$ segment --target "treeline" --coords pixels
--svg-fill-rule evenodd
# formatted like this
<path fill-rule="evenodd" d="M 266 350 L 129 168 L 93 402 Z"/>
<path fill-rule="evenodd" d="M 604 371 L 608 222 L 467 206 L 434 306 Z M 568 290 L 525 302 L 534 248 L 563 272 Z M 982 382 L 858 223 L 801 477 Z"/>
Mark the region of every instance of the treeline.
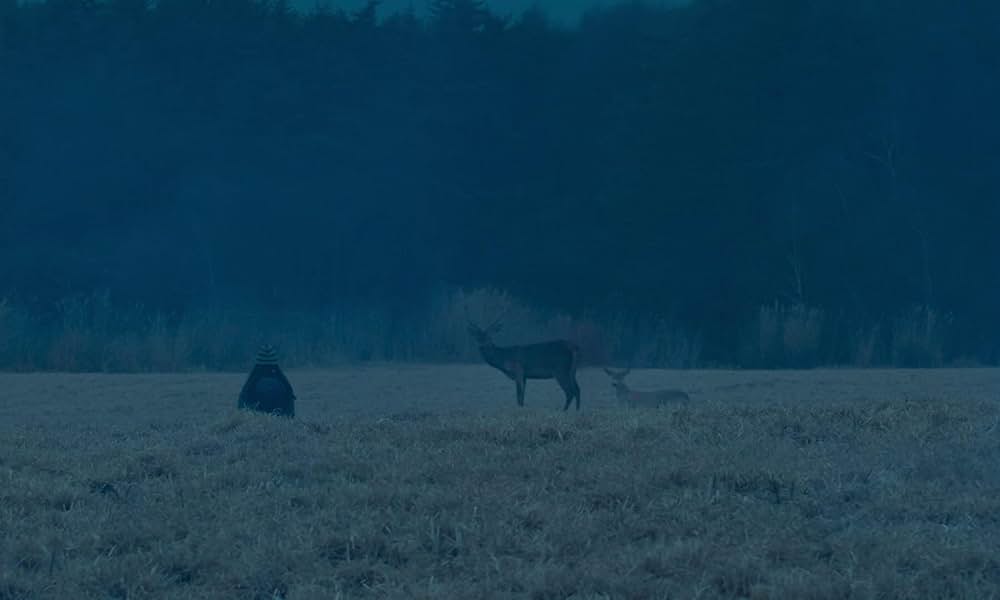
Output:
<path fill-rule="evenodd" d="M 435 311 L 444 287 L 506 289 L 525 304 L 605 330 L 606 360 L 671 363 L 639 338 L 669 329 L 689 349 L 683 363 L 765 366 L 833 364 L 931 365 L 1000 362 L 1000 46 L 1000 5 L 991 1 L 699 0 L 672 10 L 631 3 L 592 12 L 574 29 L 553 26 L 538 9 L 508 18 L 491 13 L 478 0 L 432 0 L 429 16 L 379 13 L 376 1 L 357 12 L 296 13 L 280 0 L 52 0 L 28 3 L 0 0 L 0 296 L 21 325 L 7 329 L 8 351 L 37 324 L 56 332 L 67 308 L 95 293 L 127 313 L 142 305 L 149 322 L 181 323 L 185 315 L 225 313 L 342 315 L 378 309 L 403 332 Z M 59 368 L 58 351 L 36 349 L 34 365 Z M 421 358 L 418 342 L 384 358 Z M 634 344 L 607 341 L 626 330 Z"/>

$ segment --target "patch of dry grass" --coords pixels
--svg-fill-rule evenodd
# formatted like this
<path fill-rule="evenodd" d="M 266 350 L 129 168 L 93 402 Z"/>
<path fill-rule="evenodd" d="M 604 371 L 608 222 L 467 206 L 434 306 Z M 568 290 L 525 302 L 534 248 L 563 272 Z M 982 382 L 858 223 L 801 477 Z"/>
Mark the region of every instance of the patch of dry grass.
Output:
<path fill-rule="evenodd" d="M 984 598 L 1000 596 L 1000 429 L 1000 407 L 985 387 L 997 374 L 979 375 L 975 395 L 899 393 L 896 388 L 870 389 L 875 401 L 846 386 L 850 373 L 784 376 L 730 373 L 702 378 L 693 403 L 657 411 L 621 412 L 596 393 L 582 414 L 558 412 L 558 390 L 529 389 L 529 409 L 516 410 L 509 386 L 498 385 L 493 410 L 424 409 L 404 405 L 345 416 L 306 402 L 297 421 L 234 412 L 227 396 L 210 405 L 186 397 L 179 379 L 142 387 L 148 412 L 128 413 L 141 399 L 125 394 L 143 380 L 101 379 L 113 394 L 87 400 L 92 420 L 72 423 L 30 409 L 38 398 L 6 399 L 0 429 L 0 598 L 584 598 Z M 781 389 L 782 378 L 841 378 L 840 394 L 772 397 L 759 394 Z M 423 370 L 384 372 L 384 382 L 413 381 L 399 396 L 416 393 Z M 477 382 L 495 384 L 485 370 L 468 368 Z M 14 423 L 17 401 L 32 418 Z"/>

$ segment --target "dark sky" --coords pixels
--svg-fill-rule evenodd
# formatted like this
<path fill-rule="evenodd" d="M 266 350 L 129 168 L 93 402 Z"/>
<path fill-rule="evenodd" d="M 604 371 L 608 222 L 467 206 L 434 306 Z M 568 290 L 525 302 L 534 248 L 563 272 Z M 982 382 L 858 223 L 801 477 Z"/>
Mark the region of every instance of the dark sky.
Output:
<path fill-rule="evenodd" d="M 539 5 L 555 19 L 565 23 L 573 23 L 587 10 L 595 6 L 614 4 L 618 0 L 487 0 L 487 4 L 498 14 L 517 14 L 533 4 Z M 428 4 L 428 0 L 383 0 L 381 7 L 383 14 L 389 13 L 412 6 L 419 12 L 423 11 Z M 364 0 L 325 0 L 328 5 L 337 8 L 354 9 L 364 4 Z M 317 0 L 295 0 L 301 8 L 308 11 L 316 6 Z M 687 0 L 653 0 L 649 3 L 676 4 L 683 3 Z"/>

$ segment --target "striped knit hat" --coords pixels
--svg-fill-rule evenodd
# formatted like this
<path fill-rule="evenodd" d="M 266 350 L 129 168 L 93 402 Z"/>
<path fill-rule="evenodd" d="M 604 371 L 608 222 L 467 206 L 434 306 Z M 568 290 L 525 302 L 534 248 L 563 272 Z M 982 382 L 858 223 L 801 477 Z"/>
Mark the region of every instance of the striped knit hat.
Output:
<path fill-rule="evenodd" d="M 263 344 L 258 350 L 256 357 L 256 364 L 261 365 L 277 365 L 278 361 L 278 353 L 274 346 L 267 344 Z"/>

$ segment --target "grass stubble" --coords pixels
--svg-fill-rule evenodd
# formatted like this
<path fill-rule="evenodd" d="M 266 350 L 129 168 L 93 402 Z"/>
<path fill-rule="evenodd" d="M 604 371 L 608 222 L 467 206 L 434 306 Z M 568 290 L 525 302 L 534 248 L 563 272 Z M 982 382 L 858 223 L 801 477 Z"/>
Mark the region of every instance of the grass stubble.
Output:
<path fill-rule="evenodd" d="M 198 399 L 149 402 L 148 419 L 129 417 L 119 398 L 88 398 L 92 421 L 78 424 L 42 419 L 14 422 L 18 401 L 7 399 L 0 429 L 0 600 L 31 598 L 442 598 L 987 598 L 1000 596 L 1000 408 L 995 397 L 898 393 L 891 387 L 869 391 L 883 399 L 847 394 L 804 398 L 713 395 L 707 378 L 693 403 L 659 410 L 628 411 L 597 401 L 581 413 L 564 414 L 541 401 L 517 411 L 507 385 L 494 410 L 402 410 L 340 417 L 333 412 L 289 420 L 236 412 L 227 398 L 206 409 Z"/>

